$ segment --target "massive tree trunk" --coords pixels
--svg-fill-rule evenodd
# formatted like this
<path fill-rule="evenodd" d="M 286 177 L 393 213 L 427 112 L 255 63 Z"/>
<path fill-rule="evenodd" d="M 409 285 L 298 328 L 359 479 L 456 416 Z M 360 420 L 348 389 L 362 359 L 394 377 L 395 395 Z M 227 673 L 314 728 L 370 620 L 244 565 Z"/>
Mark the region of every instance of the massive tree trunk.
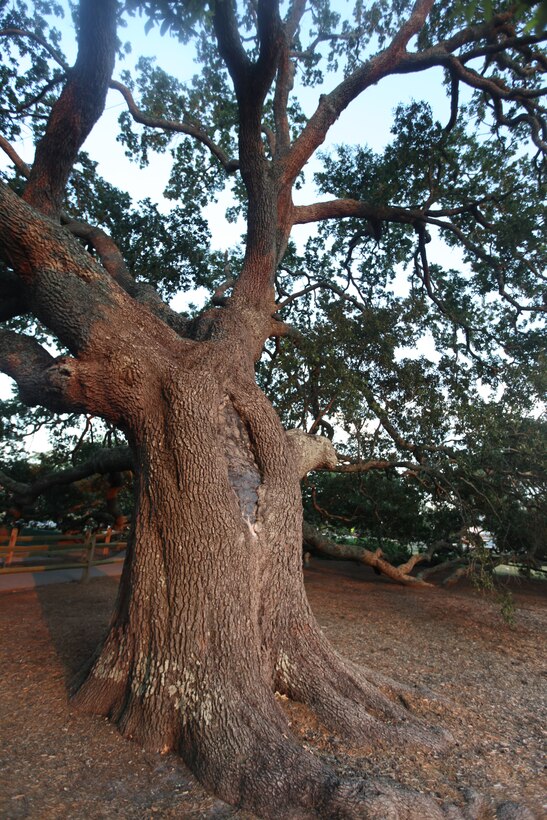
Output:
<path fill-rule="evenodd" d="M 321 759 L 304 750 L 293 735 L 276 693 L 307 705 L 327 728 L 360 748 L 382 744 L 398 750 L 413 744 L 440 749 L 446 739 L 408 711 L 413 692 L 342 660 L 327 643 L 311 612 L 304 591 L 301 561 L 302 528 L 300 486 L 302 451 L 282 428 L 273 409 L 254 382 L 254 365 L 267 338 L 287 331 L 275 317 L 274 280 L 293 223 L 309 221 L 310 210 L 294 208 L 290 195 L 295 179 L 342 110 L 359 92 L 392 69 L 427 15 L 432 0 L 421 0 L 391 45 L 319 102 L 318 109 L 291 148 L 287 104 L 292 81 L 289 69 L 290 42 L 305 4 L 299 3 L 283 34 L 278 5 L 258 2 L 260 54 L 254 63 L 238 38 L 233 3 L 212 3 L 218 49 L 230 72 L 238 101 L 239 165 L 248 196 L 249 221 L 245 260 L 231 295 L 222 309 L 207 311 L 191 324 L 172 314 L 155 293 L 146 298 L 125 267 L 119 251 L 104 233 L 84 231 L 100 259 L 101 265 L 59 224 L 63 192 L 79 148 L 103 107 L 116 49 L 114 0 L 81 0 L 78 60 L 53 111 L 32 170 L 24 201 L 0 182 L 1 250 L 25 294 L 19 311 L 29 312 L 51 330 L 71 355 L 54 358 L 32 338 L 5 330 L 0 333 L 0 365 L 17 380 L 22 400 L 64 412 L 87 412 L 103 417 L 126 432 L 134 456 L 136 513 L 112 626 L 75 693 L 75 702 L 85 709 L 112 717 L 124 734 L 151 750 L 178 750 L 203 783 L 221 797 L 265 817 L 439 818 L 447 815 L 432 799 L 382 784 L 341 781 Z M 266 159 L 262 137 L 263 105 L 276 75 L 278 80 L 274 102 L 277 137 L 271 144 L 272 159 Z M 335 202 L 335 217 L 357 212 L 339 211 Z"/>
<path fill-rule="evenodd" d="M 74 700 L 88 710 L 110 716 L 125 734 L 150 750 L 179 751 L 204 784 L 233 805 L 242 805 L 263 817 L 322 815 L 366 816 L 366 806 L 379 799 L 374 788 L 341 784 L 322 762 L 303 750 L 292 736 L 276 692 L 311 706 L 322 722 L 355 745 L 416 743 L 440 746 L 444 741 L 376 688 L 377 678 L 345 664 L 327 644 L 310 610 L 304 593 L 301 560 L 302 536 L 299 451 L 284 432 L 272 408 L 239 360 L 237 348 L 205 344 L 189 365 L 173 362 L 163 377 L 148 385 L 129 433 L 136 464 L 136 515 L 112 626 Z"/>

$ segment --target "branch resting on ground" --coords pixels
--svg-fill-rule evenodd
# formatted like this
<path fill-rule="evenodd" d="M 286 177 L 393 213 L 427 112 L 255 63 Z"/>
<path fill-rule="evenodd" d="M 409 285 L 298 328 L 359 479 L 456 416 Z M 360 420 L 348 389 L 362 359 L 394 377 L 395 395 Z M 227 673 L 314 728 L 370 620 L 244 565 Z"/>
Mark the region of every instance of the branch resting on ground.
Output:
<path fill-rule="evenodd" d="M 304 543 L 322 554 L 335 558 L 354 560 L 371 567 L 398 583 L 408 586 L 430 588 L 434 586 L 422 579 L 414 577 L 409 574 L 413 567 L 422 560 L 428 557 L 426 553 L 415 555 L 407 562 L 397 567 L 391 564 L 383 558 L 381 550 L 371 551 L 359 545 L 338 544 L 324 537 L 321 533 L 308 523 L 304 521 L 303 528 L 303 537 Z"/>

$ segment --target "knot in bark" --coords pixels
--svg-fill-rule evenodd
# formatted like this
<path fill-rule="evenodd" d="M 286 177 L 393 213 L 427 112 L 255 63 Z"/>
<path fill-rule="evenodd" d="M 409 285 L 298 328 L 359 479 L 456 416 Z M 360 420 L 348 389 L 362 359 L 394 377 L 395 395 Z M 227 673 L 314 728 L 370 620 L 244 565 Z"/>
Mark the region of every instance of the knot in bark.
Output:
<path fill-rule="evenodd" d="M 331 441 L 326 437 L 307 434 L 300 430 L 294 429 L 287 432 L 290 447 L 295 457 L 299 476 L 302 478 L 311 471 L 322 468 L 329 469 L 334 469 L 338 462 L 338 457 Z"/>

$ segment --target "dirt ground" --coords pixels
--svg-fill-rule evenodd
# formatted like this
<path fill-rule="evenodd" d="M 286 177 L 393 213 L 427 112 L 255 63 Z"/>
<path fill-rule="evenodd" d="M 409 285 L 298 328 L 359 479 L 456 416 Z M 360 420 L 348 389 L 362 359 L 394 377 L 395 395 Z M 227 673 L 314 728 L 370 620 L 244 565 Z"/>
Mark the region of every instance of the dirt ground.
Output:
<path fill-rule="evenodd" d="M 365 756 L 330 737 L 299 707 L 289 707 L 292 723 L 306 745 L 326 756 L 336 769 L 365 776 L 387 778 L 442 799 L 461 803 L 469 787 L 488 796 L 497 804 L 507 801 L 523 802 L 538 819 L 547 817 L 547 784 L 542 766 L 542 743 L 547 735 L 545 641 L 547 615 L 545 584 L 511 582 L 517 610 L 513 628 L 502 621 L 498 601 L 463 585 L 450 590 L 421 591 L 398 587 L 374 575 L 367 567 L 315 559 L 305 573 L 310 602 L 326 635 L 344 655 L 406 683 L 429 687 L 440 699 L 431 702 L 429 720 L 451 731 L 456 741 L 446 754 L 382 752 Z M 32 591 L 0 594 L 0 818 L 87 818 L 250 818 L 207 794 L 178 758 L 149 753 L 122 738 L 107 720 L 78 714 L 67 700 L 67 683 L 96 645 L 107 623 L 116 592 L 117 580 L 93 579 L 87 586 L 76 583 L 44 586 Z"/>

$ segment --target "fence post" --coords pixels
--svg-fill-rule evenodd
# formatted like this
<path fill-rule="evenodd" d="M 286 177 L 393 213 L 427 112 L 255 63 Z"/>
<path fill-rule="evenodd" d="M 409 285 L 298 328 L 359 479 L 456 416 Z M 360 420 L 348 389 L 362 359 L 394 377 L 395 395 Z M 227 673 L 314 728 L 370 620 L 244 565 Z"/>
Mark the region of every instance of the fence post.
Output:
<path fill-rule="evenodd" d="M 103 557 L 109 557 L 110 553 L 110 549 L 109 545 L 112 537 L 112 528 L 110 525 L 106 530 L 102 544 L 102 549 L 101 553 Z"/>
<path fill-rule="evenodd" d="M 14 550 L 19 532 L 18 528 L 15 527 L 11 530 L 9 543 L 8 548 L 9 551 L 6 560 L 5 565 L 8 566 L 12 563 L 14 552 Z"/>
<path fill-rule="evenodd" d="M 96 534 L 89 531 L 86 532 L 87 556 L 86 564 L 83 570 L 81 581 L 82 583 L 86 583 L 89 579 L 90 571 L 93 563 L 96 543 Z"/>

